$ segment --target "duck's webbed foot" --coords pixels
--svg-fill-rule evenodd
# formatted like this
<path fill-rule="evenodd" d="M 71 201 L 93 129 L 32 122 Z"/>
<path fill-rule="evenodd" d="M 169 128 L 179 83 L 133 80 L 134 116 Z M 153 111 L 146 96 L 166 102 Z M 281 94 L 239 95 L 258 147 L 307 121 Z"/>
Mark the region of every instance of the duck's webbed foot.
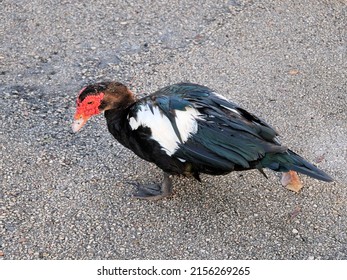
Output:
<path fill-rule="evenodd" d="M 134 194 L 134 197 L 140 199 L 154 200 L 158 200 L 169 196 L 172 192 L 172 183 L 170 178 L 168 174 L 164 172 L 164 178 L 162 183 L 160 184 L 153 184 L 145 185 L 135 184 L 136 188 L 137 186 L 137 190 Z"/>

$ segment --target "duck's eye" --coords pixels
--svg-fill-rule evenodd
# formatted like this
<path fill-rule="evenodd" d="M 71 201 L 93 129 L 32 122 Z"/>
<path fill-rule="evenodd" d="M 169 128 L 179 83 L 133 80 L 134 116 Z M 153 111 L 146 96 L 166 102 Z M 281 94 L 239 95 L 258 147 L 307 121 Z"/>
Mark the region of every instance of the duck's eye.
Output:
<path fill-rule="evenodd" d="M 89 105 L 95 103 L 93 101 L 90 101 L 86 103 L 89 104 Z"/>

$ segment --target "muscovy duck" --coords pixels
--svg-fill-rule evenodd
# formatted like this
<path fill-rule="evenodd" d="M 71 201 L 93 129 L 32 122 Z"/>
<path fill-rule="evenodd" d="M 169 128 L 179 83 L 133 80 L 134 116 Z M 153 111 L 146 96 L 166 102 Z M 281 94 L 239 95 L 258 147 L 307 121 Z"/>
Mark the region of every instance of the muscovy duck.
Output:
<path fill-rule="evenodd" d="M 103 112 L 107 121 L 108 130 L 120 143 L 143 159 L 154 163 L 165 172 L 162 184 L 152 184 L 138 187 L 135 197 L 156 200 L 170 195 L 172 191 L 172 185 L 170 175 L 179 175 L 192 176 L 198 180 L 200 173 L 215 175 L 222 175 L 234 171 L 256 169 L 265 175 L 262 168 L 268 168 L 273 170 L 290 174 L 289 179 L 294 181 L 298 179 L 296 172 L 302 173 L 322 181 L 333 181 L 331 177 L 286 147 L 281 145 L 277 138 L 277 132 L 264 121 L 205 86 L 191 83 L 180 83 L 167 86 L 148 96 L 137 99 L 133 93 L 124 85 L 118 82 L 103 82 L 84 87 L 80 92 L 77 99 L 77 106 L 72 127 L 74 132 L 80 130 L 90 117 Z"/>

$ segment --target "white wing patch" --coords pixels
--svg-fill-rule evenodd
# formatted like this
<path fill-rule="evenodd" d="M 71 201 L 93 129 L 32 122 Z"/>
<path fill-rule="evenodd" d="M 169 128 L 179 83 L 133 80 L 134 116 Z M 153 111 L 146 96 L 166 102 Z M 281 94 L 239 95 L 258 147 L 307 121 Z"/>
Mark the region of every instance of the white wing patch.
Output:
<path fill-rule="evenodd" d="M 129 122 L 131 129 L 136 130 L 140 126 L 147 127 L 151 129 L 152 134 L 151 138 L 159 143 L 163 150 L 170 156 L 175 153 L 179 146 L 180 141 L 170 121 L 161 111 L 157 106 L 152 106 L 153 113 L 148 105 L 143 105 L 137 113 L 136 119 L 133 117 L 129 118 Z M 198 129 L 197 119 L 200 119 L 200 113 L 195 109 L 187 106 L 185 111 L 178 110 L 174 110 L 176 123 L 181 138 L 183 143 L 186 142 L 191 135 L 196 133 Z"/>

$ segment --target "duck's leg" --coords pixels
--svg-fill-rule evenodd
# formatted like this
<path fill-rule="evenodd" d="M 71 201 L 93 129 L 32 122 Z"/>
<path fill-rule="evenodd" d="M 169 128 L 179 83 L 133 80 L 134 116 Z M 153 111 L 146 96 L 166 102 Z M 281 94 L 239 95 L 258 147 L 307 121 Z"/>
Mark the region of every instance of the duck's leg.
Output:
<path fill-rule="evenodd" d="M 164 198 L 168 196 L 172 193 L 172 189 L 173 189 L 171 180 L 168 174 L 164 172 L 164 178 L 161 184 L 156 184 L 142 185 L 136 184 L 137 190 L 134 194 L 134 197 L 140 199 L 154 200 L 158 200 Z"/>

